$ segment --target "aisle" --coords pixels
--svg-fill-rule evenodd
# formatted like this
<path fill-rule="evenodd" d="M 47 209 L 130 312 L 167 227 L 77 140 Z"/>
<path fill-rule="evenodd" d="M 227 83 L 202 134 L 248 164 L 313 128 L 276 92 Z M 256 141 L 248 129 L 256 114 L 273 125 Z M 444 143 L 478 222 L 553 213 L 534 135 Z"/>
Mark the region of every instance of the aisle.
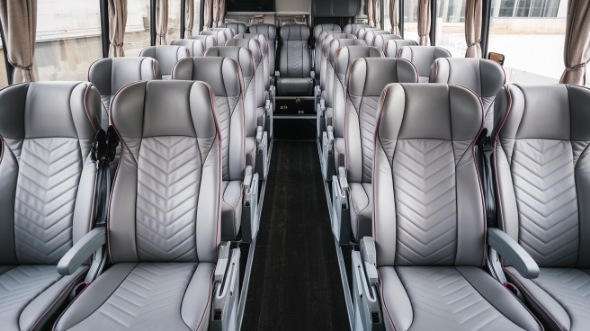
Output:
<path fill-rule="evenodd" d="M 241 331 L 265 330 L 349 330 L 347 314 L 334 244 L 330 228 L 330 223 L 315 142 L 291 141 L 274 141 L 273 158 L 267 184 L 264 204 L 251 275 L 247 301 Z"/>

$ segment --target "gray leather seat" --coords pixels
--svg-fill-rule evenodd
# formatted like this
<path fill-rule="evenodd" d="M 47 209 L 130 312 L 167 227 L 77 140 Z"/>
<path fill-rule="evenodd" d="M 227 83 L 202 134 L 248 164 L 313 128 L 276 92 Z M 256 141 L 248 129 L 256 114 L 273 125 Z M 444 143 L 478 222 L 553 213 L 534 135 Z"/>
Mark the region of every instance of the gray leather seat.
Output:
<path fill-rule="evenodd" d="M 270 24 L 254 24 L 249 27 L 249 33 L 262 34 L 266 36 L 269 42 L 270 54 L 270 72 L 273 76 L 276 69 L 275 68 L 276 59 L 277 37 L 277 26 Z"/>
<path fill-rule="evenodd" d="M 330 64 L 329 60 L 330 45 L 333 40 L 343 40 L 352 39 L 357 40 L 356 36 L 351 34 L 334 32 L 327 32 L 323 31 L 321 35 L 320 40 L 320 53 L 319 51 L 320 57 L 319 69 L 316 67 L 316 76 L 318 70 L 319 70 L 320 84 L 320 90 L 324 92 L 326 81 L 332 80 L 333 74 L 325 76 L 324 82 L 322 84 L 322 75 L 330 73 Z M 362 45 L 366 44 L 363 40 Z M 355 44 L 360 45 L 360 42 Z"/>
<path fill-rule="evenodd" d="M 191 80 L 207 82 L 210 86 L 214 95 L 214 104 L 222 142 L 221 156 L 222 160 L 222 196 L 221 213 L 222 217 L 221 238 L 228 241 L 234 240 L 237 236 L 240 229 L 243 203 L 242 198 L 243 189 L 242 184 L 245 175 L 246 159 L 246 141 L 245 116 L 243 99 L 244 93 L 242 83 L 240 79 L 240 69 L 238 63 L 230 58 L 206 57 L 181 60 L 176 67 L 173 76 L 174 80 Z"/>
<path fill-rule="evenodd" d="M 170 45 L 177 46 L 182 46 L 188 49 L 190 57 L 197 57 L 202 56 L 205 52 L 205 45 L 203 41 L 202 40 L 192 39 L 179 39 L 177 40 L 173 40 L 170 44 Z"/>
<path fill-rule="evenodd" d="M 69 275 L 63 277 L 57 270 L 58 262 L 68 250 L 86 234 L 93 221 L 93 200 L 95 185 L 96 168 L 89 156 L 93 139 L 100 126 L 100 115 L 101 109 L 99 92 L 90 84 L 78 82 L 41 82 L 36 83 L 13 85 L 0 91 L 0 143 L 2 154 L 0 163 L 0 329 L 8 331 L 45 329 L 59 311 L 74 288 L 84 280 L 88 266 L 82 266 Z"/>
<path fill-rule="evenodd" d="M 484 271 L 486 223 L 483 200 L 473 147 L 482 127 L 483 111 L 478 96 L 462 87 L 433 84 L 391 84 L 383 93 L 382 107 L 377 120 L 373 171 L 374 199 L 374 246 L 370 250 L 376 253 L 374 260 L 378 282 L 384 324 L 388 330 L 543 330 L 538 322 L 510 291 Z M 357 266 L 357 256 L 352 257 Z"/>
<path fill-rule="evenodd" d="M 509 85 L 506 91 L 501 91 L 496 99 L 494 168 L 496 173 L 498 198 L 498 225 L 530 254 L 540 268 L 539 277 L 531 280 L 521 276 L 514 267 L 507 264 L 504 269 L 510 281 L 519 287 L 529 305 L 549 330 L 587 330 L 590 324 L 590 241 L 587 210 L 590 180 L 588 175 L 590 167 L 587 150 L 590 143 L 590 111 L 590 90 L 584 87 L 563 85 L 539 86 Z"/>
<path fill-rule="evenodd" d="M 217 37 L 212 35 L 196 35 L 188 37 L 189 40 L 199 40 L 204 44 L 204 48 L 205 50 L 212 47 L 218 46 L 217 41 Z"/>
<path fill-rule="evenodd" d="M 172 72 L 177 62 L 182 59 L 191 57 L 188 49 L 182 46 L 161 45 L 163 46 L 153 46 L 145 48 L 140 52 L 139 57 L 150 57 L 155 59 L 158 61 L 162 79 L 167 80 L 171 79 Z"/>
<path fill-rule="evenodd" d="M 280 77 L 277 82 L 277 89 L 278 95 L 289 96 L 309 96 L 313 94 L 313 80 L 311 76 L 311 60 L 310 51 L 308 45 L 308 40 L 310 36 L 310 30 L 306 25 L 296 24 L 289 24 L 281 27 L 280 32 L 280 36 L 283 46 L 281 47 L 279 59 L 279 69 Z"/>
<path fill-rule="evenodd" d="M 219 27 L 222 28 L 229 28 L 235 31 L 236 34 L 245 33 L 246 33 L 247 29 L 247 28 L 246 24 L 239 22 L 225 22 L 227 23 L 223 23 L 219 24 Z"/>
<path fill-rule="evenodd" d="M 370 31 L 383 31 L 379 28 L 373 27 L 367 27 L 359 30 L 358 29 L 357 36 L 358 38 L 366 41 L 365 38 L 366 34 Z"/>
<path fill-rule="evenodd" d="M 493 61 L 482 59 L 458 58 L 439 58 L 433 63 L 432 76 L 429 82 L 447 84 L 460 85 L 466 87 L 479 96 L 483 101 L 485 121 L 484 126 L 488 131 L 488 135 L 492 132 L 494 117 L 494 102 L 497 94 L 506 83 L 506 76 L 504 70 L 500 65 Z"/>
<path fill-rule="evenodd" d="M 124 88 L 113 100 L 113 125 L 120 136 L 123 148 L 122 157 L 113 185 L 108 218 L 108 249 L 112 266 L 101 275 L 74 301 L 57 321 L 54 330 L 204 330 L 208 328 L 213 293 L 219 291 L 217 274 L 223 266 L 218 263 L 218 255 L 222 255 L 219 240 L 219 212 L 221 184 L 221 140 L 214 115 L 210 89 L 203 82 L 173 81 L 137 82 Z"/>
<path fill-rule="evenodd" d="M 210 31 L 220 31 L 224 33 L 224 43 L 231 39 L 236 35 L 236 31 L 230 28 L 223 28 L 219 27 L 217 28 L 211 28 Z M 222 46 L 224 45 L 220 45 L 218 46 Z"/>
<path fill-rule="evenodd" d="M 357 35 L 359 30 L 363 29 L 364 28 L 370 27 L 371 26 L 367 24 L 357 23 L 350 23 L 352 24 L 348 24 L 343 28 L 343 32 L 346 33 Z"/>
<path fill-rule="evenodd" d="M 315 46 L 314 67 L 316 74 L 316 78 L 320 79 L 321 59 L 322 54 L 321 53 L 321 40 L 320 35 L 323 32 L 331 31 L 338 32 L 342 31 L 341 27 L 337 24 L 330 23 L 321 24 L 315 25 L 313 30 L 313 34 L 315 41 Z"/>
<path fill-rule="evenodd" d="M 345 166 L 349 189 L 350 215 L 352 234 L 355 239 L 359 240 L 363 237 L 372 235 L 373 194 L 372 183 L 373 144 L 375 128 L 382 92 L 389 83 L 418 83 L 418 76 L 416 70 L 409 61 L 400 59 L 366 58 L 360 58 L 352 62 L 348 74 L 346 107 L 343 124 L 345 157 L 344 167 Z"/>
<path fill-rule="evenodd" d="M 100 121 L 102 129 L 106 130 L 109 125 L 109 109 L 112 98 L 122 87 L 137 81 L 145 81 L 161 79 L 158 61 L 149 57 L 137 58 L 130 57 L 126 58 L 109 58 L 97 60 L 90 66 L 88 74 L 88 79 L 96 88 L 100 93 L 102 104 L 102 110 L 100 113 Z"/>
<path fill-rule="evenodd" d="M 253 39 L 259 42 L 262 53 L 263 75 L 259 77 L 264 80 L 265 86 L 265 91 L 270 94 L 270 77 L 271 79 L 270 64 L 271 60 L 270 55 L 270 49 L 269 42 L 265 34 L 260 34 L 248 33 L 238 34 L 239 35 L 234 36 L 234 39 Z"/>
<path fill-rule="evenodd" d="M 372 46 L 379 48 L 386 56 L 386 57 L 390 57 L 392 56 L 387 56 L 387 45 L 390 40 L 402 40 L 401 36 L 396 35 L 392 34 L 379 34 L 375 36 L 375 38 L 374 42 Z"/>
<path fill-rule="evenodd" d="M 431 71 L 431 67 L 434 61 L 439 58 L 448 58 L 452 57 L 451 53 L 445 48 L 434 46 L 405 46 L 399 49 L 398 58 L 406 59 L 413 63 L 417 69 L 419 73 L 421 83 L 425 83 L 429 82 Z"/>
<path fill-rule="evenodd" d="M 391 33 L 387 31 L 379 30 L 371 30 L 366 32 L 364 39 L 366 42 L 368 46 L 375 46 L 376 37 L 382 35 L 391 35 Z"/>
<path fill-rule="evenodd" d="M 398 58 L 399 56 L 399 51 L 402 47 L 409 46 L 418 46 L 418 44 L 415 40 L 411 40 L 399 39 L 395 38 L 387 41 L 384 46 L 384 52 L 386 57 L 391 58 Z"/>
<path fill-rule="evenodd" d="M 210 36 L 214 37 L 217 42 L 218 47 L 219 46 L 224 46 L 227 40 L 229 40 L 226 34 L 225 31 L 215 30 L 212 29 L 207 31 L 203 31 L 200 33 L 201 35 Z"/>

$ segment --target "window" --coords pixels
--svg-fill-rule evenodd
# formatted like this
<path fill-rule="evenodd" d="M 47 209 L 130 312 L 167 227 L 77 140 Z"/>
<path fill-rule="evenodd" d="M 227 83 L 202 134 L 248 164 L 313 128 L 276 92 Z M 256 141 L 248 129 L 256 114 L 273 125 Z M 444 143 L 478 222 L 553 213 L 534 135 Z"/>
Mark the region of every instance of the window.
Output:
<path fill-rule="evenodd" d="M 128 0 L 128 14 L 125 34 L 124 45 L 125 56 L 130 57 L 137 57 L 143 48 L 150 46 L 150 0 Z"/>
<path fill-rule="evenodd" d="M 0 39 L 0 88 L 6 87 L 8 85 L 7 74 L 5 63 L 5 60 L 3 46 L 3 45 Z"/>
<path fill-rule="evenodd" d="M 35 64 L 40 80 L 86 80 L 89 66 L 96 60 L 102 57 L 100 14 L 99 1 L 42 0 L 38 0 L 38 10 L 37 33 L 35 56 Z"/>
<path fill-rule="evenodd" d="M 413 40 L 419 40 L 418 34 L 417 27 L 418 0 L 405 0 L 404 7 L 404 39 Z"/>
<path fill-rule="evenodd" d="M 384 16 L 383 20 L 384 28 L 382 28 L 386 31 L 391 31 L 392 23 L 390 16 L 389 10 L 390 4 L 390 0 L 384 0 Z"/>
<path fill-rule="evenodd" d="M 438 0 L 437 5 L 437 17 L 436 42 L 437 46 L 442 46 L 448 49 L 451 53 L 453 57 L 464 57 L 466 52 L 467 46 L 465 39 L 465 12 L 466 0 Z"/>
<path fill-rule="evenodd" d="M 567 5 L 568 0 L 494 0 L 492 5 L 488 51 L 505 54 L 505 68 L 508 82 L 512 82 L 540 84 L 545 83 L 557 83 L 564 70 L 563 55 L 565 36 Z"/>
<path fill-rule="evenodd" d="M 180 39 L 180 18 L 181 10 L 180 2 L 185 0 L 169 0 L 168 19 L 168 31 L 166 39 L 169 45 L 172 40 Z"/>

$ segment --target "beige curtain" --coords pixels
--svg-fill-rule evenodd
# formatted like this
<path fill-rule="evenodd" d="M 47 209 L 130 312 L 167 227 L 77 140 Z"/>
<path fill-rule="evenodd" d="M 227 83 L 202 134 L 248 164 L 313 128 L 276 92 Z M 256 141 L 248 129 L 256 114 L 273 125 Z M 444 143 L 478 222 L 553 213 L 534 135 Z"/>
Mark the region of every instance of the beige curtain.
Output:
<path fill-rule="evenodd" d="M 185 0 L 185 32 L 184 34 L 185 38 L 192 36 L 192 33 L 194 25 L 194 4 L 195 6 L 194 0 Z"/>
<path fill-rule="evenodd" d="M 33 66 L 36 39 L 37 17 L 37 0 L 0 0 L 0 17 L 7 44 L 8 56 L 8 60 L 15 68 L 13 75 L 13 84 L 35 81 L 37 76 Z"/>
<path fill-rule="evenodd" d="M 568 6 L 566 26 L 566 36 L 564 48 L 564 61 L 566 68 L 560 80 L 560 83 L 581 85 L 585 85 L 586 77 L 586 67 L 590 59 L 590 1 L 586 0 L 569 0 Z"/>
<path fill-rule="evenodd" d="M 367 7 L 368 23 L 371 27 L 375 27 L 376 19 L 376 7 L 376 0 L 366 0 Z"/>
<path fill-rule="evenodd" d="M 209 28 L 212 27 L 213 19 L 213 0 L 203 0 L 204 2 L 204 20 L 203 24 L 204 28 L 203 30 L 208 30 L 205 28 Z"/>
<path fill-rule="evenodd" d="M 430 36 L 429 36 L 431 25 L 431 11 L 430 0 L 418 0 L 418 16 L 417 20 L 419 40 L 418 41 L 419 45 L 426 46 L 430 46 Z"/>
<path fill-rule="evenodd" d="M 109 24 L 109 39 L 110 43 L 109 54 L 110 57 L 125 57 L 123 46 L 124 44 L 124 39 L 127 17 L 127 0 L 109 0 L 108 4 Z"/>
<path fill-rule="evenodd" d="M 226 6 L 226 1 L 224 0 L 217 0 L 218 2 L 218 15 L 217 26 L 225 22 Z"/>
<path fill-rule="evenodd" d="M 168 0 L 157 0 L 156 13 L 156 26 L 157 32 L 156 45 L 167 45 L 167 41 L 166 38 L 168 30 Z"/>
<path fill-rule="evenodd" d="M 212 27 L 217 27 L 219 22 L 218 23 L 219 11 L 219 0 L 213 0 L 213 4 L 212 21 Z"/>
<path fill-rule="evenodd" d="M 465 13 L 465 36 L 467 45 L 467 49 L 465 57 L 476 58 L 482 58 L 482 52 L 480 43 L 481 41 L 482 15 L 482 0 L 471 0 L 466 2 Z"/>
<path fill-rule="evenodd" d="M 399 1 L 404 1 L 402 0 L 390 0 L 389 7 L 389 13 L 391 25 L 391 33 L 397 35 L 401 35 L 400 27 L 399 12 Z"/>

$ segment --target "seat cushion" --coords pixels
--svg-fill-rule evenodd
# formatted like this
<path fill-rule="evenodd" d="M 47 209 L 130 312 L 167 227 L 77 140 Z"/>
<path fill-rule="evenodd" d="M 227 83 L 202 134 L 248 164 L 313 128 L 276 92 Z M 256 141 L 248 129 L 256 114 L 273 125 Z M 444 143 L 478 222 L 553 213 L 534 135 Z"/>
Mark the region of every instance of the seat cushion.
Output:
<path fill-rule="evenodd" d="M 209 320 L 210 300 L 213 287 L 213 278 L 214 265 L 205 263 L 120 263 L 114 265 L 92 283 L 68 308 L 56 323 L 55 330 L 83 330 L 87 331 L 120 330 L 207 330 Z"/>
<path fill-rule="evenodd" d="M 309 96 L 313 95 L 313 79 L 309 78 L 280 78 L 277 82 L 277 89 L 278 95 L 283 96 Z"/>
<path fill-rule="evenodd" d="M 222 181 L 222 232 L 221 236 L 223 241 L 228 241 L 235 240 L 240 227 L 242 210 L 242 182 L 238 181 Z"/>
<path fill-rule="evenodd" d="M 20 266 L 0 266 L 0 330 L 28 330 L 40 328 L 44 324 L 59 310 L 73 288 L 82 281 L 88 268 L 80 268 L 70 276 L 63 276 L 58 273 L 55 265 L 22 265 Z"/>
<path fill-rule="evenodd" d="M 350 207 L 351 221 L 351 225 L 353 234 L 355 239 L 359 240 L 364 236 L 372 236 L 372 201 L 373 191 L 371 183 L 349 183 L 349 192 L 351 208 Z"/>
<path fill-rule="evenodd" d="M 513 294 L 481 269 L 476 267 L 379 267 L 379 274 L 384 320 L 387 330 L 456 330 L 543 330 L 538 322 Z"/>
<path fill-rule="evenodd" d="M 588 330 L 590 323 L 590 269 L 564 268 L 541 268 L 539 277 L 531 280 L 523 278 L 513 267 L 507 267 L 506 273 L 510 281 L 520 288 L 531 307 L 546 325 L 558 330 Z"/>

